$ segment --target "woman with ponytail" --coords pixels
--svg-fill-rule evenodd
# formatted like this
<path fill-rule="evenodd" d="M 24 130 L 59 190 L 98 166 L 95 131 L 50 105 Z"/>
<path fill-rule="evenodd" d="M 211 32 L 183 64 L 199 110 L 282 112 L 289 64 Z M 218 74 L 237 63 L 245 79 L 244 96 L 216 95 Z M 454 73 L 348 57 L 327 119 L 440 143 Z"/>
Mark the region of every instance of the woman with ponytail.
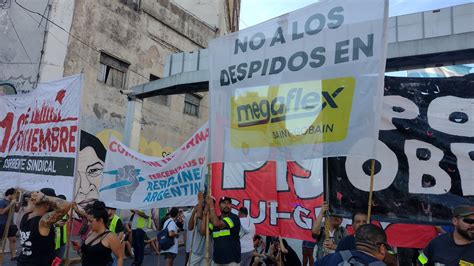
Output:
<path fill-rule="evenodd" d="M 74 247 L 76 250 L 80 250 L 82 259 L 82 265 L 87 266 L 106 266 L 111 265 L 112 261 L 111 253 L 113 252 L 117 259 L 117 266 L 123 266 L 124 249 L 117 236 L 117 235 L 107 230 L 108 214 L 104 203 L 100 201 L 96 201 L 85 208 L 85 209 L 91 230 L 83 244 L 80 246 L 78 242 L 73 242 Z"/>

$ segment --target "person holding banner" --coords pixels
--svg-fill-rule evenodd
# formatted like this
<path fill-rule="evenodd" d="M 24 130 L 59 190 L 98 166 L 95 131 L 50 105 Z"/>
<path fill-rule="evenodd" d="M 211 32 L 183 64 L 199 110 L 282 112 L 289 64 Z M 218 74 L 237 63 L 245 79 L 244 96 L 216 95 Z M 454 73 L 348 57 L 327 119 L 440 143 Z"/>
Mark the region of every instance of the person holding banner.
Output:
<path fill-rule="evenodd" d="M 189 261 L 189 265 L 200 265 L 204 264 L 205 260 L 205 248 L 206 228 L 206 224 L 203 220 L 203 217 L 207 214 L 209 210 L 209 206 L 207 204 L 204 208 L 204 197 L 202 192 L 198 192 L 198 203 L 194 209 L 189 220 L 188 228 L 187 229 L 194 232 L 193 234 L 192 243 L 191 253 Z"/>
<path fill-rule="evenodd" d="M 241 228 L 239 217 L 231 212 L 231 199 L 224 196 L 219 201 L 219 205 L 221 216 L 217 216 L 214 210 L 214 203 L 212 198 L 208 195 L 206 198 L 206 204 L 209 205 L 209 220 L 210 222 L 209 227 L 214 243 L 213 261 L 215 266 L 223 265 L 236 266 L 240 265 L 241 257 L 241 250 L 239 233 Z"/>
<path fill-rule="evenodd" d="M 31 210 L 23 216 L 20 225 L 21 252 L 17 260 L 19 266 L 50 266 L 54 259 L 55 251 L 55 232 L 52 226 L 61 219 L 68 212 L 72 205 L 72 203 L 56 197 L 54 189 L 48 188 L 44 188 L 37 192 L 33 192 L 29 200 L 33 204 Z"/>
<path fill-rule="evenodd" d="M 329 226 L 328 230 L 322 225 L 323 216 L 328 212 L 329 206 L 324 202 L 318 215 L 312 227 L 312 233 L 316 236 L 318 241 L 317 244 L 318 247 L 316 259 L 318 260 L 328 254 L 334 253 L 337 247 L 337 245 L 346 235 L 347 237 L 347 232 L 345 228 L 341 227 L 342 222 L 342 218 L 337 216 L 330 215 L 324 219 L 329 219 Z M 326 237 L 326 231 L 330 234 Z"/>
<path fill-rule="evenodd" d="M 7 235 L 9 243 L 9 247 L 11 252 L 11 261 L 16 261 L 16 234 L 18 230 L 17 226 L 14 224 L 10 224 L 8 228 L 6 228 L 8 218 L 10 209 L 14 207 L 17 202 L 14 197 L 15 192 L 15 188 L 10 188 L 6 190 L 4 199 L 0 200 L 0 237 L 4 235 L 4 231 L 6 230 L 8 231 Z"/>
<path fill-rule="evenodd" d="M 474 205 L 460 205 L 454 209 L 453 214 L 452 222 L 454 226 L 454 232 L 440 235 L 431 241 L 428 245 L 420 254 L 418 258 L 420 265 L 435 265 L 439 264 L 452 265 L 474 265 Z"/>

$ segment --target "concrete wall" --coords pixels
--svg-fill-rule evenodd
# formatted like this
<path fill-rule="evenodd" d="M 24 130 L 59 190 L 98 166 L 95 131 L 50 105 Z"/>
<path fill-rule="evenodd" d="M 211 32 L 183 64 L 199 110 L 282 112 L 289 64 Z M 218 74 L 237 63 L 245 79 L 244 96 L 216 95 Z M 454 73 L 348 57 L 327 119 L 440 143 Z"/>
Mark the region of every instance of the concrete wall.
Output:
<path fill-rule="evenodd" d="M 65 31 L 70 31 L 74 12 L 74 0 L 54 0 L 56 1 L 51 1 L 50 20 L 64 29 L 61 29 L 53 24 L 48 22 L 48 29 L 45 41 L 45 52 L 43 56 L 42 65 L 40 72 L 40 82 L 45 82 L 62 78 L 64 71 L 64 63 L 68 46 L 69 34 Z"/>
<path fill-rule="evenodd" d="M 83 42 L 70 37 L 64 68 L 64 76 L 80 73 L 83 69 L 85 74 L 82 112 L 83 116 L 82 128 L 106 141 L 110 132 L 123 138 L 127 99 L 118 89 L 96 81 L 100 63 L 100 50 L 131 64 L 127 73 L 126 88 L 148 82 L 151 74 L 161 78 L 166 55 L 183 51 L 192 51 L 207 47 L 208 41 L 218 34 L 212 26 L 167 0 L 141 0 L 141 10 L 137 11 L 118 0 L 106 0 L 100 1 L 84 0 L 74 2 L 74 15 L 71 32 Z M 199 118 L 184 114 L 184 95 L 176 95 L 170 96 L 168 105 L 159 104 L 157 99 L 145 99 L 142 106 L 141 136 L 132 136 L 139 139 L 139 150 L 144 153 L 157 156 L 175 149 L 191 136 L 193 132 L 207 120 L 208 99 L 207 94 L 203 94 Z"/>
<path fill-rule="evenodd" d="M 44 32 L 46 25 L 46 21 L 39 16 L 26 11 L 12 1 L 7 1 L 8 4 L 0 7 L 0 83 L 4 82 L 13 84 L 19 93 L 29 92 L 37 80 L 38 70 L 44 36 Z M 31 10 L 47 14 L 48 0 L 32 0 L 26 1 L 18 0 L 23 6 Z"/>
<path fill-rule="evenodd" d="M 416 40 L 450 35 L 455 34 L 474 32 L 474 3 L 470 3 L 461 5 L 423 12 L 398 16 L 389 18 L 388 33 L 388 43 Z"/>

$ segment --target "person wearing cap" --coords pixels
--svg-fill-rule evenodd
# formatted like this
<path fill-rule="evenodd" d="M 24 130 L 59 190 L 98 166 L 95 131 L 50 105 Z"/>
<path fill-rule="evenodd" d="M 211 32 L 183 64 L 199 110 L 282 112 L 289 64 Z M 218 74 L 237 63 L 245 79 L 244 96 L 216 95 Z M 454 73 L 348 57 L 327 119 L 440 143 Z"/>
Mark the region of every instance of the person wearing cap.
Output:
<path fill-rule="evenodd" d="M 373 224 L 364 224 L 356 231 L 355 240 L 355 250 L 345 250 L 330 254 L 316 261 L 314 265 L 316 266 L 349 265 L 355 265 L 357 261 L 359 265 L 380 266 L 386 265 L 383 261 L 387 252 L 387 238 L 383 229 Z"/>
<path fill-rule="evenodd" d="M 219 205 L 221 216 L 217 216 L 214 209 L 214 203 L 212 197 L 208 195 L 206 198 L 206 204 L 210 206 L 209 211 L 209 218 L 210 222 L 209 227 L 214 243 L 213 248 L 213 257 L 214 265 L 218 266 L 221 265 L 229 265 L 233 266 L 240 265 L 241 257 L 240 234 L 240 226 L 241 228 L 239 217 L 231 212 L 231 199 L 225 196 L 219 199 Z"/>
<path fill-rule="evenodd" d="M 432 240 L 424 250 L 420 254 L 418 258 L 420 265 L 427 265 L 443 264 L 448 265 L 474 265 L 474 205 L 460 205 L 454 209 L 452 223 L 454 226 L 454 232 L 440 235 Z"/>
<path fill-rule="evenodd" d="M 313 238 L 317 239 L 317 245 L 318 247 L 316 255 L 316 259 L 318 260 L 328 254 L 334 253 L 336 249 L 338 244 L 342 239 L 348 235 L 346 229 L 341 226 L 342 222 L 342 218 L 338 216 L 333 215 L 329 215 L 329 223 L 329 236 L 326 237 L 326 231 L 324 226 L 322 226 L 322 222 L 324 214 L 329 210 L 329 206 L 325 203 L 323 203 L 320 211 L 312 227 Z"/>
<path fill-rule="evenodd" d="M 61 219 L 68 211 L 71 207 L 72 203 L 56 197 L 54 189 L 48 188 L 44 188 L 37 192 L 33 192 L 29 201 L 34 204 L 31 212 L 26 213 L 22 218 L 20 224 L 20 232 L 21 250 L 17 260 L 17 265 L 24 266 L 50 266 L 55 258 L 55 232 L 53 225 Z"/>
<path fill-rule="evenodd" d="M 249 266 L 252 259 L 254 250 L 253 239 L 255 235 L 255 226 L 250 220 L 248 216 L 248 209 L 245 207 L 241 207 L 239 210 L 239 216 L 241 227 L 240 234 L 241 256 L 241 261 L 240 265 Z"/>
<path fill-rule="evenodd" d="M 123 238 L 124 232 L 124 226 L 122 220 L 116 213 L 116 208 L 108 207 L 106 207 L 108 214 L 109 218 L 109 222 L 107 226 L 110 231 L 116 234 L 120 240 Z"/>

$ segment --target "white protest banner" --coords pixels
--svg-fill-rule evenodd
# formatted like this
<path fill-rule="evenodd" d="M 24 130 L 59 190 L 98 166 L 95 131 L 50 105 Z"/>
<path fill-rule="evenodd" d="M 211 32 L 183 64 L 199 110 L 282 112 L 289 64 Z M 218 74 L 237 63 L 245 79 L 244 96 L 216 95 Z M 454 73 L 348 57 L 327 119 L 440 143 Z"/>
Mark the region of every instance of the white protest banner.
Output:
<path fill-rule="evenodd" d="M 78 131 L 81 99 L 82 75 L 77 75 L 52 82 L 40 84 L 30 94 L 4 96 L 0 96 L 0 183 L 3 188 L 18 187 L 29 190 L 36 190 L 46 187 L 54 188 L 57 194 L 64 194 L 67 198 L 72 198 L 74 180 L 76 152 L 79 147 L 79 138 Z"/>
<path fill-rule="evenodd" d="M 210 89 L 211 101 L 210 108 L 211 162 L 249 162 L 275 160 L 280 161 L 296 160 L 345 155 L 350 153 L 373 156 L 378 134 L 386 55 L 386 30 L 388 10 L 388 0 L 335 0 L 320 2 L 235 33 L 213 40 L 210 44 Z M 362 149 L 350 150 L 354 143 L 363 138 L 374 140 Z"/>
<path fill-rule="evenodd" d="M 112 136 L 109 141 L 104 170 L 98 197 L 108 206 L 123 209 L 144 209 L 180 206 L 191 206 L 197 204 L 197 193 L 202 190 L 207 170 L 207 155 L 209 130 L 207 122 L 187 141 L 176 151 L 166 158 L 150 157 L 139 153 L 129 148 Z"/>

